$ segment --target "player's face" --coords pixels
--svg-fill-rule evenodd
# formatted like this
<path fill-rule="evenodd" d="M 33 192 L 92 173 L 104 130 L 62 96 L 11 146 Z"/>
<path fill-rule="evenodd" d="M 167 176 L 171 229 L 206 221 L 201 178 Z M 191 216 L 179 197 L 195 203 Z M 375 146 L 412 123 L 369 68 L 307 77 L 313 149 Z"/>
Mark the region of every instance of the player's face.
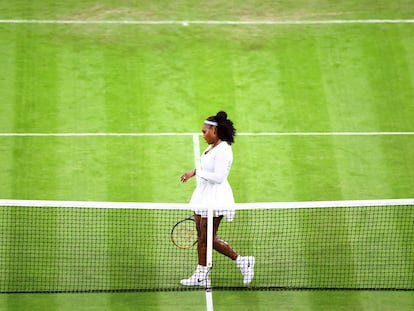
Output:
<path fill-rule="evenodd" d="M 208 144 L 214 144 L 217 140 L 217 127 L 204 124 L 203 125 L 202 129 L 203 137 Z"/>

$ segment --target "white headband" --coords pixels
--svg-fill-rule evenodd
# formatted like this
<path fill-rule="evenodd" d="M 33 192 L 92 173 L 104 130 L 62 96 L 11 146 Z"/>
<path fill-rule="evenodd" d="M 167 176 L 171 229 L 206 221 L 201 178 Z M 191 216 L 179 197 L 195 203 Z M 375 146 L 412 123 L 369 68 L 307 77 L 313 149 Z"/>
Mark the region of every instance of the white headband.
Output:
<path fill-rule="evenodd" d="M 218 123 L 213 121 L 205 120 L 204 123 L 210 125 L 214 126 L 218 126 Z"/>

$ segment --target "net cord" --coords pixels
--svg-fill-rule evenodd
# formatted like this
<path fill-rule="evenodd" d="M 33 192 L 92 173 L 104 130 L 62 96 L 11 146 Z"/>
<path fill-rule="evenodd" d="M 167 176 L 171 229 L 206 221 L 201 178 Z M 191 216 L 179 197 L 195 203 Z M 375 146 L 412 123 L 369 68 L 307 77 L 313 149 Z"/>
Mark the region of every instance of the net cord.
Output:
<path fill-rule="evenodd" d="M 65 201 L 43 200 L 12 200 L 4 199 L 0 201 L 0 206 L 22 206 L 45 207 L 92 208 L 109 208 L 132 209 L 164 209 L 179 210 L 186 209 L 190 210 L 204 208 L 205 206 L 195 204 L 183 203 L 142 202 L 110 202 L 88 201 Z M 286 202 L 266 202 L 244 203 L 237 203 L 232 206 L 227 206 L 223 207 L 217 206 L 214 208 L 230 210 L 269 209 L 278 208 L 282 209 L 297 208 L 322 208 L 345 207 L 376 206 L 414 205 L 414 198 L 408 198 L 404 199 L 367 200 L 320 201 Z"/>

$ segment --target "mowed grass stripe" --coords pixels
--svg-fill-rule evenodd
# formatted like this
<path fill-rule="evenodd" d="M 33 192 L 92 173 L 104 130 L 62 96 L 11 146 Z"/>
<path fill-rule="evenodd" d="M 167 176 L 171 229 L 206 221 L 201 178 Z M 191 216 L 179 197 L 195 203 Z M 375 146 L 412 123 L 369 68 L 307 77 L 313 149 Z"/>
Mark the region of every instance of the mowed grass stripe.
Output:
<path fill-rule="evenodd" d="M 59 123 L 60 131 L 65 132 L 71 127 L 87 129 L 89 131 L 98 131 L 106 128 L 105 93 L 105 82 L 103 76 L 106 69 L 102 50 L 88 44 L 75 45 L 70 42 L 59 48 L 59 109 L 57 116 Z M 58 175 L 55 182 L 58 186 L 57 198 L 68 197 L 93 197 L 107 199 L 107 179 L 111 178 L 106 170 L 107 152 L 106 143 L 97 143 L 94 138 L 77 140 L 70 138 L 66 140 L 60 140 L 54 145 L 60 160 L 54 163 L 57 167 Z M 61 29 L 64 36 L 65 31 Z M 55 28 L 56 32 L 60 28 Z"/>
<path fill-rule="evenodd" d="M 59 105 L 58 117 L 60 132 L 67 132 L 72 127 L 92 132 L 101 131 L 105 129 L 106 115 L 105 107 L 106 99 L 105 95 L 106 93 L 104 76 L 106 69 L 105 57 L 103 51 L 95 46 L 87 43 L 76 45 L 70 42 L 59 48 L 59 97 L 58 101 Z M 55 28 L 55 32 L 58 32 L 59 28 Z"/>
<path fill-rule="evenodd" d="M 294 137 L 289 139 L 266 137 L 242 137 L 233 147 L 235 157 L 230 178 L 238 202 L 252 202 L 259 201 L 266 202 L 279 201 L 322 200 L 343 199 L 340 187 L 339 177 L 337 169 L 337 159 L 333 156 L 334 152 L 331 137 L 325 137 L 309 140 L 302 137 Z"/>
<path fill-rule="evenodd" d="M 15 157 L 6 160 L 15 168 L 11 173 L 16 182 L 9 186 L 1 186 L 2 198 L 119 201 L 159 201 L 188 202 L 193 187 L 180 185 L 177 177 L 186 168 L 193 167 L 194 163 L 191 137 L 146 137 L 138 139 L 131 137 L 120 140 L 116 137 L 104 139 L 97 137 L 76 137 L 61 139 L 54 137 L 2 138 L 4 148 L 14 149 Z M 370 199 L 410 197 L 414 186 L 413 142 L 410 136 L 397 137 L 392 136 L 378 137 L 322 137 L 310 140 L 306 137 L 245 137 L 239 137 L 234 147 L 235 160 L 230 178 L 238 202 L 358 199 Z M 335 148 L 330 147 L 333 140 Z"/>
<path fill-rule="evenodd" d="M 304 33 L 302 29 L 298 28 L 292 28 L 288 30 L 289 35 L 279 38 L 280 42 L 275 44 L 275 52 L 279 61 L 279 65 L 277 69 L 280 73 L 280 91 L 283 97 L 283 105 L 285 130 L 296 131 L 300 131 L 305 128 L 308 131 L 331 131 L 331 125 L 327 110 L 327 106 L 336 104 L 325 101 L 324 88 L 322 77 L 324 73 L 321 67 L 321 61 L 318 56 L 318 43 L 317 38 L 326 34 L 325 29 L 309 30 Z"/>
<path fill-rule="evenodd" d="M 49 147 L 56 149 L 58 161 L 50 163 L 49 165 L 56 165 L 58 174 L 54 180 L 57 186 L 57 191 L 55 195 L 56 199 L 63 198 L 76 198 L 76 200 L 82 200 L 82 198 L 87 198 L 87 200 L 94 200 L 94 198 L 100 198 L 107 201 L 108 182 L 111 178 L 111 172 L 107 171 L 106 164 L 109 159 L 106 146 L 109 142 L 98 142 L 91 138 L 86 138 L 78 139 L 71 138 L 57 141 L 54 146 Z M 49 191 L 45 190 L 46 194 Z"/>
<path fill-rule="evenodd" d="M 320 137 L 313 140 L 309 140 L 304 137 L 297 137 L 288 141 L 289 145 L 285 160 L 287 159 L 290 164 L 291 172 L 284 177 L 287 178 L 294 178 L 294 184 L 292 188 L 295 194 L 294 201 L 298 201 L 303 199 L 308 200 L 319 200 L 317 197 L 323 200 L 330 198 L 342 199 L 347 198 L 342 195 L 341 189 L 338 185 L 340 184 L 340 176 L 338 170 L 338 166 L 337 159 L 333 156 L 335 149 L 334 138 L 330 137 Z M 292 191 L 287 188 L 286 191 Z"/>
<path fill-rule="evenodd" d="M 222 35 L 222 31 L 221 27 L 215 27 L 207 30 L 197 26 L 194 31 L 195 39 L 192 46 L 191 41 L 187 42 L 188 46 L 188 50 L 182 52 L 189 54 L 190 58 L 191 74 L 189 77 L 191 80 L 195 112 L 199 115 L 195 116 L 195 120 L 199 120 L 197 127 L 201 129 L 201 125 L 204 118 L 214 114 L 220 110 L 226 111 L 230 117 L 235 117 L 234 110 L 236 105 L 235 100 L 235 80 L 233 59 L 238 56 L 240 52 L 237 48 L 232 40 L 226 40 Z"/>
<path fill-rule="evenodd" d="M 328 102 L 325 96 L 325 86 L 322 78 L 324 74 L 322 64 L 324 60 L 319 57 L 319 32 L 315 30 L 309 31 L 305 37 L 299 29 L 291 29 L 292 37 L 296 39 L 288 43 L 287 37 L 282 39 L 281 43 L 274 44 L 279 63 L 277 70 L 280 74 L 280 89 L 283 97 L 282 108 L 284 119 L 280 122 L 293 131 L 305 128 L 310 131 L 319 131 L 323 129 L 330 132 L 336 125 L 331 123 L 328 107 L 335 104 Z M 294 179 L 293 184 L 289 191 L 295 192 L 294 201 L 300 198 L 309 199 L 314 198 L 314 193 L 318 193 L 323 199 L 326 195 L 341 198 L 337 186 L 339 179 L 336 169 L 336 159 L 330 156 L 333 151 L 333 143 L 331 138 L 317 138 L 310 140 L 299 137 L 288 141 L 284 146 L 288 150 L 284 151 L 286 155 L 283 159 L 289 163 L 281 166 L 291 171 L 283 179 Z M 322 166 L 329 175 L 329 179 L 322 179 L 314 173 Z M 292 58 L 292 51 L 296 52 Z M 318 29 L 324 35 L 324 31 Z"/>
<path fill-rule="evenodd" d="M 115 201 L 138 202 L 188 202 L 193 187 L 180 185 L 179 177 L 183 170 L 190 168 L 194 166 L 191 137 L 179 137 L 172 140 L 168 137 L 155 138 L 151 137 L 145 137 L 141 139 L 129 138 L 122 140 L 115 138 L 103 141 L 98 138 L 73 138 L 61 142 L 59 169 L 60 174 L 59 185 L 60 192 L 57 199 L 72 200 Z"/>
<path fill-rule="evenodd" d="M 414 53 L 414 44 L 413 40 L 408 40 L 405 38 L 412 38 L 414 35 L 414 28 L 412 27 L 400 27 L 399 30 L 400 31 L 401 43 L 402 48 L 405 53 L 406 57 L 405 60 L 407 63 L 407 70 L 409 74 L 411 85 L 414 83 L 414 61 L 413 57 L 409 57 Z"/>
<path fill-rule="evenodd" d="M 145 131 L 156 132 L 163 128 L 165 132 L 177 132 L 186 131 L 190 129 L 201 130 L 202 118 L 208 114 L 199 108 L 210 102 L 200 97 L 200 90 L 197 84 L 198 74 L 205 68 L 206 64 L 198 63 L 203 56 L 198 48 L 198 30 L 187 31 L 171 30 L 165 28 L 162 32 L 165 39 L 157 40 L 154 44 L 159 48 L 150 47 L 142 49 L 144 65 L 146 72 L 143 78 L 145 88 L 142 90 L 145 97 L 141 103 L 144 107 L 145 117 L 147 121 L 143 124 L 136 124 Z M 208 74 L 202 73 L 202 79 L 208 78 Z M 210 82 L 204 79 L 205 85 Z M 158 36 L 156 31 L 153 36 Z M 221 52 L 220 48 L 217 53 Z"/>
<path fill-rule="evenodd" d="M 47 26 L 43 26 L 43 35 L 39 35 L 37 30 L 21 25 L 15 28 L 16 34 L 16 51 L 15 84 L 14 109 L 15 113 L 14 118 L 15 128 L 24 131 L 45 131 L 57 130 L 56 118 L 57 106 L 59 102 L 57 94 L 59 86 L 57 78 L 57 69 L 58 63 L 56 46 L 49 43 L 51 37 L 54 33 L 48 31 Z"/>
<path fill-rule="evenodd" d="M 0 50 L 0 57 L 3 76 L 9 78 L 0 78 L 0 126 L 5 129 L 15 130 L 14 124 L 15 120 L 15 113 L 14 104 L 16 93 L 16 88 L 15 87 L 17 63 L 16 56 L 16 43 L 15 36 L 17 35 L 12 32 L 8 31 L 7 27 L 0 26 L 0 46 L 2 47 Z M 0 185 L 0 193 L 2 193 L 4 197 L 12 197 L 13 188 L 12 186 L 12 182 L 3 182 L 13 180 L 13 159 L 14 153 L 12 141 L 6 139 L 2 139 L 0 145 L 0 175 L 3 181 Z"/>
<path fill-rule="evenodd" d="M 237 123 L 238 135 L 243 135 L 245 131 L 269 132 L 275 129 L 281 128 L 288 120 L 282 108 L 283 104 L 283 97 L 280 90 L 280 83 L 281 77 L 278 69 L 279 65 L 279 60 L 278 53 L 267 47 L 271 43 L 267 40 L 261 40 L 261 32 L 257 33 L 252 30 L 251 39 L 247 41 L 243 34 L 239 34 L 235 31 L 235 38 L 239 37 L 239 46 L 236 46 L 232 56 L 232 63 L 234 91 L 234 98 L 235 104 L 233 108 Z M 274 126 L 269 126 L 270 122 Z M 245 108 L 250 107 L 250 110 Z"/>
<path fill-rule="evenodd" d="M 180 59 L 184 60 L 174 70 L 174 63 L 168 60 L 173 65 L 161 65 L 160 70 L 155 70 L 154 85 L 146 91 L 147 97 L 143 100 L 154 98 L 156 98 L 160 92 L 156 85 L 165 85 L 169 98 L 161 91 L 162 95 L 161 99 L 169 100 L 168 104 L 161 100 L 143 101 L 139 101 L 135 107 L 140 106 L 145 108 L 142 112 L 142 116 L 152 117 L 161 111 L 161 110 L 173 120 L 178 111 L 184 111 L 184 122 L 178 123 L 179 124 L 173 122 L 177 128 L 181 130 L 184 128 L 183 124 L 195 124 L 195 115 L 209 114 L 212 112 L 207 112 L 208 109 L 229 108 L 230 113 L 235 110 L 234 99 L 234 87 L 224 88 L 220 89 L 220 85 L 237 85 L 237 79 L 234 83 L 228 74 L 224 75 L 222 80 L 209 86 L 209 82 L 206 86 L 194 87 L 195 94 L 200 93 L 200 96 L 193 96 L 190 94 L 180 98 L 179 92 L 183 90 L 178 87 L 168 89 L 167 87 L 169 83 L 165 84 L 165 81 L 177 81 L 177 86 L 185 81 L 184 76 L 179 76 L 179 79 L 175 79 L 176 75 L 171 74 L 168 80 L 164 79 L 169 73 L 173 73 L 182 69 L 186 59 L 186 55 L 198 58 L 198 52 L 203 51 L 207 46 L 210 40 L 215 38 L 222 31 L 210 31 L 208 35 L 206 35 L 195 29 L 193 30 L 186 29 L 181 31 L 175 31 L 171 32 L 167 31 L 168 37 L 167 43 L 162 45 L 166 52 L 157 54 L 149 64 L 154 65 L 161 60 L 166 63 L 164 55 L 168 52 L 168 56 L 173 51 L 177 50 L 176 56 L 182 55 Z M 287 42 L 284 44 L 289 44 L 290 41 L 281 39 L 280 41 L 277 36 L 264 45 L 258 45 L 259 40 L 249 39 L 249 41 L 241 46 L 234 45 L 234 42 L 229 41 L 225 47 L 227 52 L 220 56 L 214 56 L 211 62 L 205 67 L 203 67 L 197 76 L 204 74 L 208 75 L 209 66 L 218 66 L 232 68 L 224 61 L 232 55 L 240 55 L 241 52 L 245 51 L 250 52 L 263 49 L 273 53 L 273 48 L 282 42 Z M 307 94 L 311 98 L 313 98 L 312 103 L 313 104 L 319 105 L 319 101 L 316 100 L 320 94 L 318 90 L 313 90 L 313 84 L 307 81 L 313 81 L 311 73 L 313 71 L 302 71 L 298 70 L 294 73 L 302 73 L 303 77 L 301 81 L 297 82 L 297 75 L 291 76 L 291 78 L 283 82 L 283 86 L 280 91 L 283 95 L 283 88 L 288 95 L 290 85 L 302 85 Z M 299 115 L 299 118 L 291 118 L 292 114 L 282 118 L 279 118 L 280 123 L 288 122 L 291 127 L 297 128 L 301 127 L 303 128 L 317 126 L 318 122 L 309 122 L 318 119 L 310 114 L 312 116 L 308 116 L 299 108 L 308 106 L 294 102 L 291 112 L 295 115 Z M 103 50 L 108 54 L 113 54 L 111 61 L 122 59 L 132 53 L 126 53 L 126 50 L 120 49 L 109 44 L 107 45 L 103 45 Z M 267 111 L 267 115 L 276 116 L 280 115 L 280 102 L 276 102 L 274 106 L 269 104 L 266 106 L 271 108 L 268 110 L 264 109 L 265 107 L 259 107 L 260 110 Z M 201 36 L 198 40 L 199 48 L 190 49 L 186 50 L 185 47 L 191 40 L 186 36 L 190 34 Z M 120 109 L 121 113 L 117 119 L 113 122 L 114 126 L 118 122 L 121 124 L 129 124 L 128 128 L 134 128 L 135 124 L 128 122 L 122 122 L 122 120 L 128 118 L 128 114 L 126 110 Z M 275 103 L 271 97 L 258 96 L 258 91 L 255 95 L 253 92 L 250 101 L 259 103 L 264 102 Z M 290 33 L 295 40 L 298 40 L 294 42 L 301 42 L 303 38 L 308 34 L 302 32 L 297 29 L 302 27 L 292 27 L 293 30 Z M 114 97 L 111 94 L 111 99 L 116 98 L 116 93 L 118 93 L 118 98 L 122 98 L 116 89 L 122 90 L 124 84 L 114 82 L 117 81 L 126 81 L 121 78 L 110 82 L 118 87 L 114 87 Z M 364 91 L 360 86 L 354 97 L 355 101 L 351 101 L 357 103 L 365 100 Z M 87 41 L 88 47 L 84 51 L 93 50 L 93 47 L 101 46 L 102 42 L 94 42 L 91 36 Z M 260 119 L 262 127 L 271 125 L 274 130 L 275 124 L 274 119 L 268 118 L 266 119 Z M 156 123 L 150 122 L 149 125 L 153 128 L 159 128 L 161 124 L 162 128 L 167 128 L 166 124 Z M 172 39 L 178 36 L 185 39 L 183 43 L 177 45 Z M 80 99 L 84 107 L 89 106 L 84 104 L 85 102 L 89 103 L 93 102 L 94 97 L 89 94 L 90 98 L 84 100 Z M 79 108 L 80 112 L 84 111 L 89 114 L 93 114 L 92 106 L 91 108 Z M 94 59 L 94 50 L 90 53 L 80 54 L 87 58 Z M 122 31 L 119 37 L 121 38 L 128 37 L 128 31 Z M 215 102 L 210 106 L 204 106 L 197 103 L 202 103 L 204 102 Z M 192 101 L 198 104 L 196 110 L 188 104 Z M 245 115 L 248 115 L 246 108 L 241 109 L 236 108 Z M 175 106 L 182 98 L 187 99 L 186 103 L 180 103 L 180 105 Z M 294 46 L 291 46 L 285 50 L 288 56 Z M 253 84 L 258 85 L 260 81 L 265 81 L 267 77 L 265 75 L 263 78 Z M 250 124 L 254 125 L 259 124 L 258 119 L 254 119 L 255 122 L 250 121 Z M 334 97 L 332 102 L 326 102 L 330 106 L 335 105 Z M 95 65 L 105 67 L 107 66 L 102 63 L 97 62 Z M 108 38 L 112 39 L 113 33 L 108 31 Z M 247 40 L 244 33 L 240 39 Z M 171 105 L 168 107 L 178 107 L 165 109 L 165 105 Z M 94 89 L 97 87 L 93 84 L 90 88 Z M 345 104 L 349 105 L 350 101 L 347 99 Z M 331 33 L 329 30 L 326 35 L 329 37 Z M 71 98 L 69 99 L 73 103 L 76 99 Z M 190 78 L 189 84 L 193 86 L 192 81 Z M 279 57 L 277 53 L 275 53 L 275 58 Z M 160 76 L 157 76 L 157 72 L 161 72 Z M 139 48 L 136 53 L 141 53 Z M 69 96 L 71 95 L 68 91 L 66 94 Z M 73 90 L 74 95 L 78 93 Z M 354 103 L 353 107 L 358 108 Z M 343 33 L 337 33 L 337 35 L 341 35 Z M 362 123 L 366 126 L 367 122 Z M 192 112 L 190 114 L 186 113 L 190 111 Z M 285 48 L 283 44 L 281 48 Z M 134 59 L 130 60 L 134 63 Z M 196 67 L 200 67 L 198 63 Z M 350 93 L 352 91 L 349 86 Z M 219 96 L 213 94 L 221 94 Z M 126 105 L 121 105 L 119 106 L 123 107 Z M 306 64 L 306 57 L 304 57 L 305 61 Z M 118 79 L 121 76 L 117 75 Z M 177 59 L 176 57 L 170 59 Z M 297 64 L 290 64 L 293 66 Z M 98 86 L 100 82 L 98 79 Z M 132 121 L 133 118 L 129 117 Z M 350 39 L 352 42 L 352 36 Z M 219 97 L 222 99 L 216 99 Z M 322 120 L 326 118 L 320 118 Z M 241 124 L 243 127 L 245 124 Z M 76 76 L 75 72 L 73 75 Z"/>
<path fill-rule="evenodd" d="M 367 77 L 370 101 L 375 109 L 373 114 L 376 118 L 379 128 L 383 130 L 393 129 L 402 131 L 412 128 L 413 122 L 409 121 L 414 118 L 414 106 L 405 104 L 411 101 L 414 95 L 414 77 L 410 74 L 409 60 L 414 50 L 408 51 L 404 49 L 404 42 L 410 41 L 410 37 L 406 37 L 401 27 L 391 28 L 381 26 L 371 30 L 361 44 Z M 380 42 L 374 38 L 382 37 Z M 380 62 L 383 66 L 377 66 Z M 412 35 L 414 35 L 414 31 L 411 31 Z"/>
<path fill-rule="evenodd" d="M 337 141 L 336 154 L 342 158 L 337 162 L 341 164 L 342 172 L 341 184 L 344 190 L 347 195 L 360 198 L 362 196 L 366 197 L 389 198 L 399 197 L 403 194 L 411 197 L 414 184 L 414 176 L 413 172 L 414 164 L 412 160 L 414 155 L 413 151 L 414 143 L 412 139 L 407 139 L 392 137 L 381 139 L 377 138 L 368 141 L 362 137 L 356 142 L 349 139 L 341 142 Z M 361 186 L 355 188 L 355 183 Z"/>
<path fill-rule="evenodd" d="M 17 61 L 18 63 L 16 52 L 16 38 L 17 34 L 13 32 L 7 27 L 0 25 L 0 46 L 2 47 L 0 50 L 0 56 L 2 71 L 4 78 L 0 79 L 0 102 L 2 103 L 0 106 L 0 123 L 3 128 L 7 128 L 14 130 L 15 113 L 13 104 L 15 100 L 16 92 L 16 78 L 18 66 Z"/>
<path fill-rule="evenodd" d="M 105 67 L 103 72 L 105 96 L 105 123 L 100 125 L 108 132 L 127 132 L 134 128 L 137 131 L 145 131 L 151 121 L 152 117 L 147 111 L 148 107 L 154 105 L 154 99 L 150 96 L 157 94 L 149 90 L 150 84 L 155 83 L 152 79 L 146 79 L 152 76 L 151 72 L 148 72 L 148 68 L 152 68 L 152 64 L 149 57 L 148 52 L 144 49 L 130 50 L 126 47 L 122 45 L 108 46 L 103 47 L 103 56 L 102 63 Z M 132 28 L 130 31 L 119 31 L 120 35 L 123 36 L 125 41 L 133 41 L 138 39 L 134 37 L 134 32 Z"/>
<path fill-rule="evenodd" d="M 325 87 L 324 94 L 326 100 L 329 104 L 328 107 L 330 122 L 334 131 L 345 128 L 350 131 L 364 131 L 377 126 L 370 108 L 370 91 L 366 81 L 365 71 L 371 69 L 366 67 L 367 65 L 361 48 L 366 44 L 366 37 L 372 29 L 368 27 L 362 29 L 356 26 L 341 30 L 335 28 L 330 32 L 323 33 L 318 39 L 318 43 L 320 62 L 322 69 L 322 78 Z M 377 61 L 381 64 L 381 57 Z"/>
<path fill-rule="evenodd" d="M 399 165 L 395 166 L 391 163 L 387 162 L 384 155 L 384 151 L 382 147 L 382 139 L 376 138 L 368 139 L 361 137 L 357 141 L 348 139 L 340 140 L 336 139 L 335 144 L 334 153 L 337 160 L 340 187 L 343 197 L 352 199 L 363 198 L 393 198 L 395 194 L 391 189 L 392 178 L 388 171 L 400 170 Z"/>
<path fill-rule="evenodd" d="M 381 139 L 381 151 L 383 154 L 383 158 L 385 162 L 385 167 L 379 168 L 380 171 L 385 171 L 387 182 L 386 184 L 392 193 L 390 197 L 398 197 L 404 194 L 411 196 L 413 195 L 414 183 L 414 140 L 407 137 L 390 137 L 387 139 Z"/>
<path fill-rule="evenodd" d="M 46 36 L 38 36 L 31 28 L 18 26 L 16 30 L 17 35 L 16 46 L 15 85 L 14 108 L 14 128 L 26 131 L 41 131 L 50 130 L 59 131 L 56 117 L 58 106 L 58 92 L 57 69 L 58 63 L 56 55 L 56 49 L 48 44 L 50 33 L 46 31 Z M 50 149 L 46 146 L 54 143 L 54 138 L 36 140 L 18 139 L 11 141 L 9 147 L 14 153 L 9 162 L 13 163 L 12 175 L 9 181 L 13 189 L 11 196 L 44 198 L 45 193 L 31 193 L 31 188 L 48 189 L 51 193 L 55 193 L 56 166 L 47 164 L 59 161 L 55 156 L 55 150 Z"/>

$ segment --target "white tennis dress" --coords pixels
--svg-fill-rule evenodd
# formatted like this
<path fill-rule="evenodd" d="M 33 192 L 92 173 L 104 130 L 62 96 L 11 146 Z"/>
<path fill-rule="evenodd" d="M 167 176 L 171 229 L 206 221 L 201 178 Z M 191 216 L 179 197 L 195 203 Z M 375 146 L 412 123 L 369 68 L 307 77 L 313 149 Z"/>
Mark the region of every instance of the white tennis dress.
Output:
<path fill-rule="evenodd" d="M 226 142 L 224 141 L 213 148 L 211 144 L 201 155 L 201 169 L 196 170 L 197 180 L 197 186 L 193 193 L 190 203 L 195 204 L 200 204 L 207 207 L 209 206 L 217 208 L 214 213 L 214 218 L 223 215 L 226 220 L 231 221 L 233 220 L 235 214 L 234 205 L 235 202 L 232 190 L 227 178 L 230 172 L 233 159 L 232 147 Z M 195 213 L 200 215 L 203 217 L 207 217 L 207 209 L 201 209 L 199 210 L 195 210 Z"/>

